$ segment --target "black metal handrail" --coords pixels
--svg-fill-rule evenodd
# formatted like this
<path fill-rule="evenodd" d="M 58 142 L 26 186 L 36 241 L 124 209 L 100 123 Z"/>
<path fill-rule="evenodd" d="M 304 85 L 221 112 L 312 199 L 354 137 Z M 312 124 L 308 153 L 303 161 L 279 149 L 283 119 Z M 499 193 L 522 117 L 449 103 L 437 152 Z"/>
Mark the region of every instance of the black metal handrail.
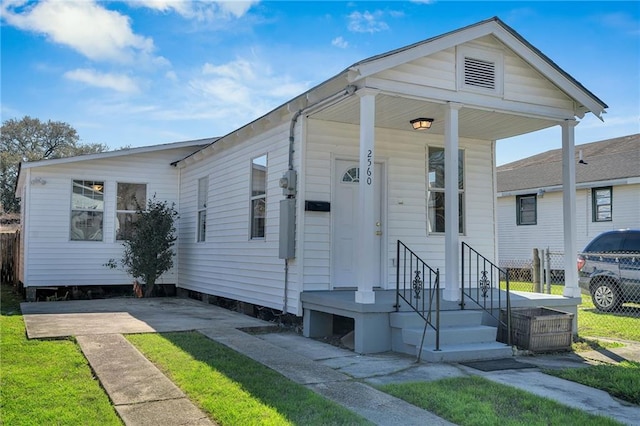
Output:
<path fill-rule="evenodd" d="M 419 361 L 422 350 L 422 345 L 428 326 L 435 331 L 435 350 L 440 350 L 440 329 L 439 325 L 440 319 L 440 287 L 439 270 L 430 267 L 416 254 L 398 239 L 397 243 L 396 284 L 396 312 L 400 307 L 400 299 L 404 300 L 413 310 L 426 321 L 418 356 Z M 435 302 L 435 320 L 434 317 L 434 300 Z"/>
<path fill-rule="evenodd" d="M 509 275 L 508 271 L 500 268 L 467 244 L 462 241 L 461 268 L 462 289 L 461 294 L 461 309 L 465 310 L 465 300 L 470 300 L 498 321 L 498 325 L 505 327 L 507 344 L 511 345 L 511 308 Z M 506 314 L 504 320 L 499 311 L 506 307 Z M 501 285 L 504 281 L 505 296 L 503 297 Z"/>

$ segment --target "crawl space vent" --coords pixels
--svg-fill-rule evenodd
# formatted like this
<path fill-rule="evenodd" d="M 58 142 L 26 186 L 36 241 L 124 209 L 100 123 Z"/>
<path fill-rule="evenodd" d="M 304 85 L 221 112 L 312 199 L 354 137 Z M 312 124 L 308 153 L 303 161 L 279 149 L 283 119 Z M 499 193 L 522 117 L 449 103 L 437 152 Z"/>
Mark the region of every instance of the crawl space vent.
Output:
<path fill-rule="evenodd" d="M 494 62 L 467 57 L 464 57 L 464 85 L 490 90 L 496 90 L 496 65 Z"/>

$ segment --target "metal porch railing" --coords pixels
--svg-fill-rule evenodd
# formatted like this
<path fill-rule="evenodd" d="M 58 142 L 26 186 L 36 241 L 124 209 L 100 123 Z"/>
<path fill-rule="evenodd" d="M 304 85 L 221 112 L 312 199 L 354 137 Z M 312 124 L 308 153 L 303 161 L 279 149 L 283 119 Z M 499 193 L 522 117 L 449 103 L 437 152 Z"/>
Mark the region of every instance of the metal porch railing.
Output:
<path fill-rule="evenodd" d="M 506 331 L 506 344 L 511 345 L 511 308 L 509 275 L 508 271 L 500 268 L 462 241 L 461 268 L 461 274 L 462 286 L 460 307 L 464 310 L 466 301 L 474 303 L 494 318 Z M 499 314 L 503 308 L 506 310 L 504 315 Z"/>
<path fill-rule="evenodd" d="M 420 359 L 425 336 L 428 328 L 434 329 L 435 335 L 435 351 L 440 350 L 440 287 L 439 270 L 431 268 L 403 243 L 399 239 L 397 243 L 396 284 L 396 312 L 400 306 L 400 299 L 404 300 L 413 310 L 425 320 L 425 326 L 423 332 L 420 348 L 418 352 L 418 362 Z"/>

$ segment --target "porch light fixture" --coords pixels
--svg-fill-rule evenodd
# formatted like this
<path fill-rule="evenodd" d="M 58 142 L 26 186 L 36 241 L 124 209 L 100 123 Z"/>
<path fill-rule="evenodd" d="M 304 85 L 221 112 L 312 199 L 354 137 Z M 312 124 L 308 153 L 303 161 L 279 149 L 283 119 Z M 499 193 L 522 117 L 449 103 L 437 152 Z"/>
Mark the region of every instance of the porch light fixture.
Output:
<path fill-rule="evenodd" d="M 433 118 L 417 118 L 410 121 L 410 123 L 414 130 L 428 130 L 431 126 L 434 120 Z"/>

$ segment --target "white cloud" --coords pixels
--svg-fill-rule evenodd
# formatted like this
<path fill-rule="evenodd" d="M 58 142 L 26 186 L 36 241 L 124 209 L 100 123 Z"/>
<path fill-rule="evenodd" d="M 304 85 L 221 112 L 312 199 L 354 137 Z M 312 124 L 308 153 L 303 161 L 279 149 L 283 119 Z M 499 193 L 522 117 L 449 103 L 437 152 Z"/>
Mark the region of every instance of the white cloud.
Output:
<path fill-rule="evenodd" d="M 269 65 L 258 60 L 252 61 L 244 58 L 240 58 L 231 62 L 219 65 L 207 63 L 202 66 L 200 74 L 189 82 L 191 92 L 189 109 L 198 115 L 207 114 L 211 117 L 226 120 L 241 125 L 268 112 L 277 106 L 307 90 L 309 84 L 302 82 L 293 81 L 289 76 L 274 72 Z"/>
<path fill-rule="evenodd" d="M 341 36 L 339 36 L 332 40 L 331 44 L 334 46 L 344 49 L 348 47 L 348 42 Z"/>
<path fill-rule="evenodd" d="M 212 21 L 216 19 L 220 19 L 239 18 L 245 15 L 251 7 L 260 2 L 253 0 L 246 1 L 238 0 L 215 1 L 209 0 L 131 0 L 128 2 L 131 6 L 138 7 L 145 7 L 167 13 L 172 12 L 176 13 L 187 19 L 194 19 L 200 21 Z"/>
<path fill-rule="evenodd" d="M 110 89 L 124 93 L 133 93 L 138 92 L 139 88 L 133 79 L 125 75 L 109 73 L 101 73 L 95 70 L 89 69 L 77 69 L 66 72 L 64 75 L 67 79 L 81 82 L 91 86 Z"/>
<path fill-rule="evenodd" d="M 381 19 L 384 17 L 384 12 L 379 10 L 372 13 L 368 11 L 362 12 L 355 11 L 350 14 L 349 17 L 348 29 L 353 32 L 366 33 L 373 33 L 388 30 L 389 28 L 388 24 Z"/>
<path fill-rule="evenodd" d="M 158 58 L 150 58 L 154 48 L 153 39 L 133 33 L 129 18 L 115 11 L 108 10 L 91 0 L 77 1 L 44 0 L 35 4 L 13 1 L 3 3 L 0 10 L 7 23 L 20 29 L 43 34 L 53 42 L 70 47 L 90 59 L 96 61 L 108 61 L 127 63 L 137 59 L 143 59 L 157 62 Z"/>

